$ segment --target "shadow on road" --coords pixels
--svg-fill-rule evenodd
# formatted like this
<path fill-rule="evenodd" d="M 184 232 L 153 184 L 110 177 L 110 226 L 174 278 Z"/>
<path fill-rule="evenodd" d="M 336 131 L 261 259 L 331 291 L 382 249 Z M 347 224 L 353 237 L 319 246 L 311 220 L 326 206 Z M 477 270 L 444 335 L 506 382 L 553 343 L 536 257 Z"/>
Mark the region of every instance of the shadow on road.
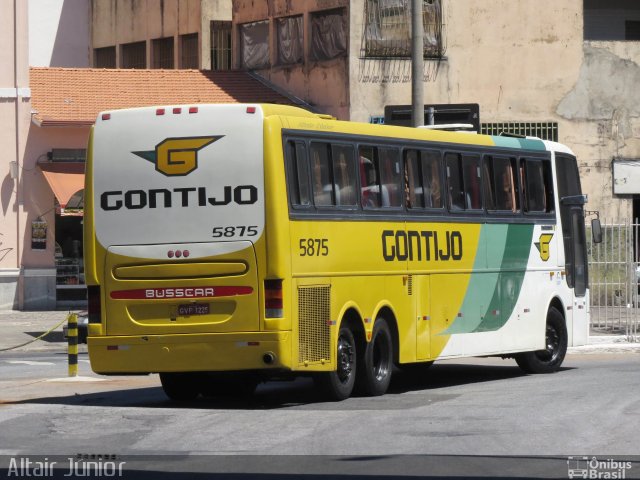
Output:
<path fill-rule="evenodd" d="M 482 365 L 441 363 L 421 372 L 407 372 L 398 369 L 394 370 L 392 382 L 386 395 L 379 397 L 363 397 L 356 395 L 342 402 L 327 402 L 322 400 L 311 378 L 300 378 L 290 381 L 271 381 L 260 384 L 253 396 L 241 396 L 221 395 L 213 397 L 200 397 L 194 401 L 177 402 L 167 399 L 158 383 L 158 387 L 132 388 L 120 388 L 89 393 L 76 393 L 83 388 L 81 383 L 73 383 L 73 395 L 43 397 L 3 403 L 8 404 L 51 404 L 92 406 L 160 408 L 219 409 L 247 410 L 289 408 L 299 408 L 307 410 L 381 410 L 413 408 L 458 397 L 461 393 L 456 387 L 472 384 L 498 381 L 505 382 L 527 377 L 516 365 Z M 95 390 L 96 386 L 114 387 L 106 383 L 90 385 Z M 528 376 L 533 381 L 546 376 Z M 572 369 L 563 367 L 558 374 Z M 133 377 L 126 377 L 128 382 L 134 382 Z M 124 377 L 114 377 L 119 381 Z"/>

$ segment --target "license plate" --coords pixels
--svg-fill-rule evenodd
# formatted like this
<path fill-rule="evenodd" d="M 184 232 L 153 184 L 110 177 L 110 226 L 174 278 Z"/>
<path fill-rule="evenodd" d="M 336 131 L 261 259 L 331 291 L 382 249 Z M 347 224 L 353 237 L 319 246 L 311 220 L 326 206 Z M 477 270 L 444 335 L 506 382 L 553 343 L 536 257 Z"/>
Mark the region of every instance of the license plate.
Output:
<path fill-rule="evenodd" d="M 193 303 L 191 304 L 183 304 L 178 306 L 178 315 L 182 316 L 199 315 L 204 315 L 210 313 L 210 308 L 209 304 L 203 303 Z"/>

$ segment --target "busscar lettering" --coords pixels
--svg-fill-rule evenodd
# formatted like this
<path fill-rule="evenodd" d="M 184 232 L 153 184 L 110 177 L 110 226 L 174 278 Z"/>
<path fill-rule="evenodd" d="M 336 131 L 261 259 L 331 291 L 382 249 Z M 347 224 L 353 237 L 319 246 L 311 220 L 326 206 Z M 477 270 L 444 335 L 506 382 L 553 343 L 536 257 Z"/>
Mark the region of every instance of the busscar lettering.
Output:
<path fill-rule="evenodd" d="M 178 298 L 211 297 L 215 296 L 214 288 L 209 287 L 201 288 L 193 287 L 195 288 L 169 288 L 147 289 L 145 291 L 145 298 Z"/>
<path fill-rule="evenodd" d="M 235 187 L 229 186 L 224 186 L 214 194 L 205 187 L 182 187 L 170 189 L 154 189 L 146 190 L 138 189 L 123 191 L 105 191 L 100 196 L 100 207 L 106 211 L 116 211 L 123 208 L 131 210 L 181 207 L 206 206 L 221 206 L 233 203 L 240 205 L 248 205 L 255 204 L 258 200 L 258 188 L 252 185 L 240 185 Z"/>
<path fill-rule="evenodd" d="M 463 244 L 461 231 L 453 231 L 439 232 L 432 230 L 421 231 L 411 230 L 407 231 L 401 230 L 384 230 L 381 237 L 382 243 L 382 254 L 385 261 L 456 261 L 461 261 L 463 254 Z"/>

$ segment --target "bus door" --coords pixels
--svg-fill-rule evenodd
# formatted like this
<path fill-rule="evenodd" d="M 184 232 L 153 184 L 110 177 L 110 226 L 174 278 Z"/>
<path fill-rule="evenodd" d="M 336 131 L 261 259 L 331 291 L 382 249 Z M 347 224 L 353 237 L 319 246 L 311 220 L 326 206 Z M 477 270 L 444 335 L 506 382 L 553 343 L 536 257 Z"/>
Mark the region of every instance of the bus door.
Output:
<path fill-rule="evenodd" d="M 585 297 L 588 281 L 586 238 L 585 234 L 584 217 L 583 207 L 586 202 L 586 196 L 582 195 L 577 164 L 575 157 L 564 155 L 558 155 L 556 163 L 558 190 L 560 201 L 560 214 L 563 234 L 565 258 L 566 279 L 568 285 L 573 291 L 575 297 Z"/>

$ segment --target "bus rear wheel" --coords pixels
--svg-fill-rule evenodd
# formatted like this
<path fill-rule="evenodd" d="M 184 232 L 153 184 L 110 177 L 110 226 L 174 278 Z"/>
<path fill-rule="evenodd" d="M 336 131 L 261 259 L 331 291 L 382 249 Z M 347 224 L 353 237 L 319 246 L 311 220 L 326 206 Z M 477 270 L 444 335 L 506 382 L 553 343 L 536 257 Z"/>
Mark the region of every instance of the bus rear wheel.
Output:
<path fill-rule="evenodd" d="M 359 392 L 369 396 L 376 396 L 383 395 L 387 390 L 391 380 L 393 365 L 393 344 L 390 330 L 387 322 L 384 318 L 380 317 L 375 322 L 372 334 L 371 341 L 367 344 L 359 362 L 360 367 L 358 371 L 357 386 Z"/>
<path fill-rule="evenodd" d="M 353 334 L 349 328 L 345 327 L 341 327 L 339 331 L 337 346 L 337 367 L 335 371 L 329 372 L 323 372 L 316 375 L 315 380 L 326 398 L 333 401 L 340 401 L 349 398 L 353 390 L 355 382 L 357 365 L 356 345 Z"/>
<path fill-rule="evenodd" d="M 550 306 L 547 316 L 545 338 L 545 342 L 546 348 L 542 350 L 520 353 L 515 355 L 515 359 L 519 367 L 524 371 L 528 373 L 552 373 L 557 371 L 560 367 L 566 354 L 568 342 L 568 337 L 566 325 L 564 318 L 558 309 Z"/>
<path fill-rule="evenodd" d="M 200 391 L 199 379 L 197 375 L 192 373 L 177 373 L 170 372 L 166 373 L 160 373 L 160 378 L 163 390 L 169 399 L 176 401 L 187 401 L 194 400 L 199 395 Z"/>

